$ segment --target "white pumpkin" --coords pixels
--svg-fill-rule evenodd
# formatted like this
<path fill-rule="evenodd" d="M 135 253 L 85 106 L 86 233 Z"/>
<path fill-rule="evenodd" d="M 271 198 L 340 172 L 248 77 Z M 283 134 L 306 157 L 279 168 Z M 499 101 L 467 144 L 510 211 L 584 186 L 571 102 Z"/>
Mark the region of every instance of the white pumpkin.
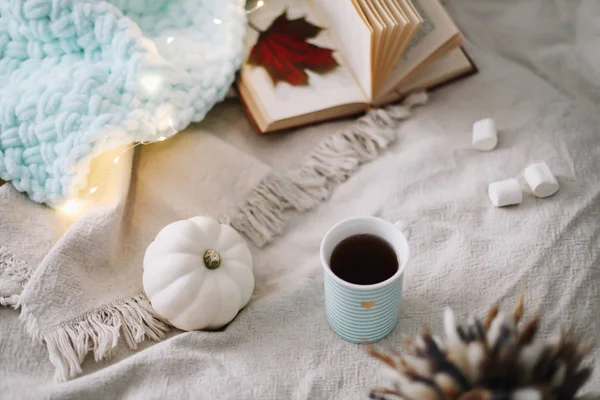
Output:
<path fill-rule="evenodd" d="M 209 217 L 195 217 L 169 224 L 160 231 L 154 241 L 147 248 L 144 259 L 143 287 L 155 311 L 177 328 L 184 330 L 218 329 L 229 323 L 248 302 L 254 289 L 253 264 L 251 254 L 243 238 L 230 226 L 221 224 Z"/>

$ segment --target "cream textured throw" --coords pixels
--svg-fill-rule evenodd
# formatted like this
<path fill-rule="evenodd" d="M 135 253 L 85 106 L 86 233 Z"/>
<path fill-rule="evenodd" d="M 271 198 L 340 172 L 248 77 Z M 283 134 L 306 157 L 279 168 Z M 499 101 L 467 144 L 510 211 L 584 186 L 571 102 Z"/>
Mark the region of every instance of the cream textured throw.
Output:
<path fill-rule="evenodd" d="M 37 341 L 46 345 L 51 362 L 56 366 L 57 379 L 64 380 L 81 373 L 81 363 L 90 350 L 97 361 L 111 356 L 121 338 L 133 350 L 144 339 L 160 340 L 168 328 L 152 310 L 141 286 L 142 260 L 146 248 L 162 227 L 179 219 L 206 214 L 229 222 L 258 246 L 264 246 L 285 229 L 284 210 L 306 211 L 328 198 L 335 184 L 346 180 L 361 164 L 372 160 L 396 138 L 398 122 L 410 116 L 410 106 L 426 102 L 424 93 L 408 97 L 405 106 L 393 106 L 385 110 L 374 110 L 340 132 L 324 137 L 299 165 L 276 173 L 257 160 L 236 150 L 212 135 L 185 133 L 161 144 L 150 145 L 137 153 L 117 151 L 103 156 L 94 165 L 89 187 L 100 187 L 92 196 L 75 200 L 57 211 L 30 202 L 7 184 L 1 188 L 0 270 L 3 275 L 0 302 L 21 308 L 21 318 L 28 333 Z M 118 156 L 117 169 L 111 168 Z M 22 292 L 18 285 L 26 284 Z"/>

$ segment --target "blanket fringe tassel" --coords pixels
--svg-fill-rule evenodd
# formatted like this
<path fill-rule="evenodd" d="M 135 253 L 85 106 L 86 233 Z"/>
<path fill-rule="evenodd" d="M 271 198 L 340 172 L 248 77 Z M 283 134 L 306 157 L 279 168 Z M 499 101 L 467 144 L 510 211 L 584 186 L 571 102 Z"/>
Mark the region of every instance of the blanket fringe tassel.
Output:
<path fill-rule="evenodd" d="M 13 280 L 23 285 L 28 281 L 31 276 L 32 272 L 28 264 L 11 252 L 5 247 L 0 245 L 0 275 L 3 273 L 8 275 Z"/>
<path fill-rule="evenodd" d="M 4 297 L 0 297 L 0 306 L 11 307 L 18 309 L 20 306 L 20 295 L 14 295 Z"/>
<path fill-rule="evenodd" d="M 272 241 L 275 236 L 284 231 L 285 223 L 283 215 L 286 210 L 307 211 L 330 197 L 335 185 L 347 180 L 360 165 L 371 161 L 377 157 L 381 151 L 396 139 L 398 122 L 411 116 L 411 107 L 427 103 L 427 94 L 423 92 L 410 95 L 402 104 L 388 107 L 384 109 L 373 109 L 351 126 L 348 130 L 331 135 L 317 146 L 308 156 L 303 164 L 282 174 L 272 174 L 265 177 L 249 195 L 244 203 L 230 219 L 231 226 L 243 233 L 258 247 L 263 247 Z"/>
<path fill-rule="evenodd" d="M 169 329 L 160 317 L 156 315 L 145 295 L 139 294 L 132 297 L 119 300 L 85 315 L 62 324 L 47 332 L 40 332 L 36 319 L 29 311 L 27 307 L 23 304 L 20 318 L 29 334 L 34 340 L 45 342 L 49 355 L 50 360 L 56 368 L 56 377 L 60 382 L 74 377 L 82 372 L 81 365 L 86 355 L 92 350 L 96 361 L 110 358 L 116 350 L 120 336 L 124 338 L 128 346 L 132 349 L 136 349 L 138 344 L 147 338 L 157 341 L 164 337 L 164 332 Z"/>
<path fill-rule="evenodd" d="M 29 265 L 5 247 L 0 245 L 0 276 L 5 276 L 9 279 L 24 287 L 30 278 L 32 273 Z M 11 307 L 16 309 L 20 307 L 20 294 L 13 294 L 9 296 L 0 296 L 0 306 Z"/>

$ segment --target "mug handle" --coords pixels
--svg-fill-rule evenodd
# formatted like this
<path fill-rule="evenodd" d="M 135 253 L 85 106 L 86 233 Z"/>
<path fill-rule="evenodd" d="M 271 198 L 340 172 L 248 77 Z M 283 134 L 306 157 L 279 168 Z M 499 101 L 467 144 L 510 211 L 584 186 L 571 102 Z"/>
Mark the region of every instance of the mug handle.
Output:
<path fill-rule="evenodd" d="M 394 224 L 395 227 L 401 231 L 407 241 L 410 239 L 411 233 L 411 229 L 407 221 L 400 220 L 395 223 Z"/>

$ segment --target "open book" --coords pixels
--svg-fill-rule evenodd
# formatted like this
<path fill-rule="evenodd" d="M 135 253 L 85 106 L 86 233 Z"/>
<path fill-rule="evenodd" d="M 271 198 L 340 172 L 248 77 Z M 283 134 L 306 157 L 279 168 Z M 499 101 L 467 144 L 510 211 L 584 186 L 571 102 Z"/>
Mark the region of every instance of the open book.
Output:
<path fill-rule="evenodd" d="M 250 116 L 261 133 L 269 132 L 363 112 L 373 105 L 381 105 L 397 101 L 413 91 L 430 88 L 476 71 L 475 67 L 461 47 L 464 38 L 438 0 L 271 0 L 258 11 L 250 15 L 250 24 L 252 28 L 247 36 L 248 61 L 242 67 L 237 84 L 240 95 Z"/>

